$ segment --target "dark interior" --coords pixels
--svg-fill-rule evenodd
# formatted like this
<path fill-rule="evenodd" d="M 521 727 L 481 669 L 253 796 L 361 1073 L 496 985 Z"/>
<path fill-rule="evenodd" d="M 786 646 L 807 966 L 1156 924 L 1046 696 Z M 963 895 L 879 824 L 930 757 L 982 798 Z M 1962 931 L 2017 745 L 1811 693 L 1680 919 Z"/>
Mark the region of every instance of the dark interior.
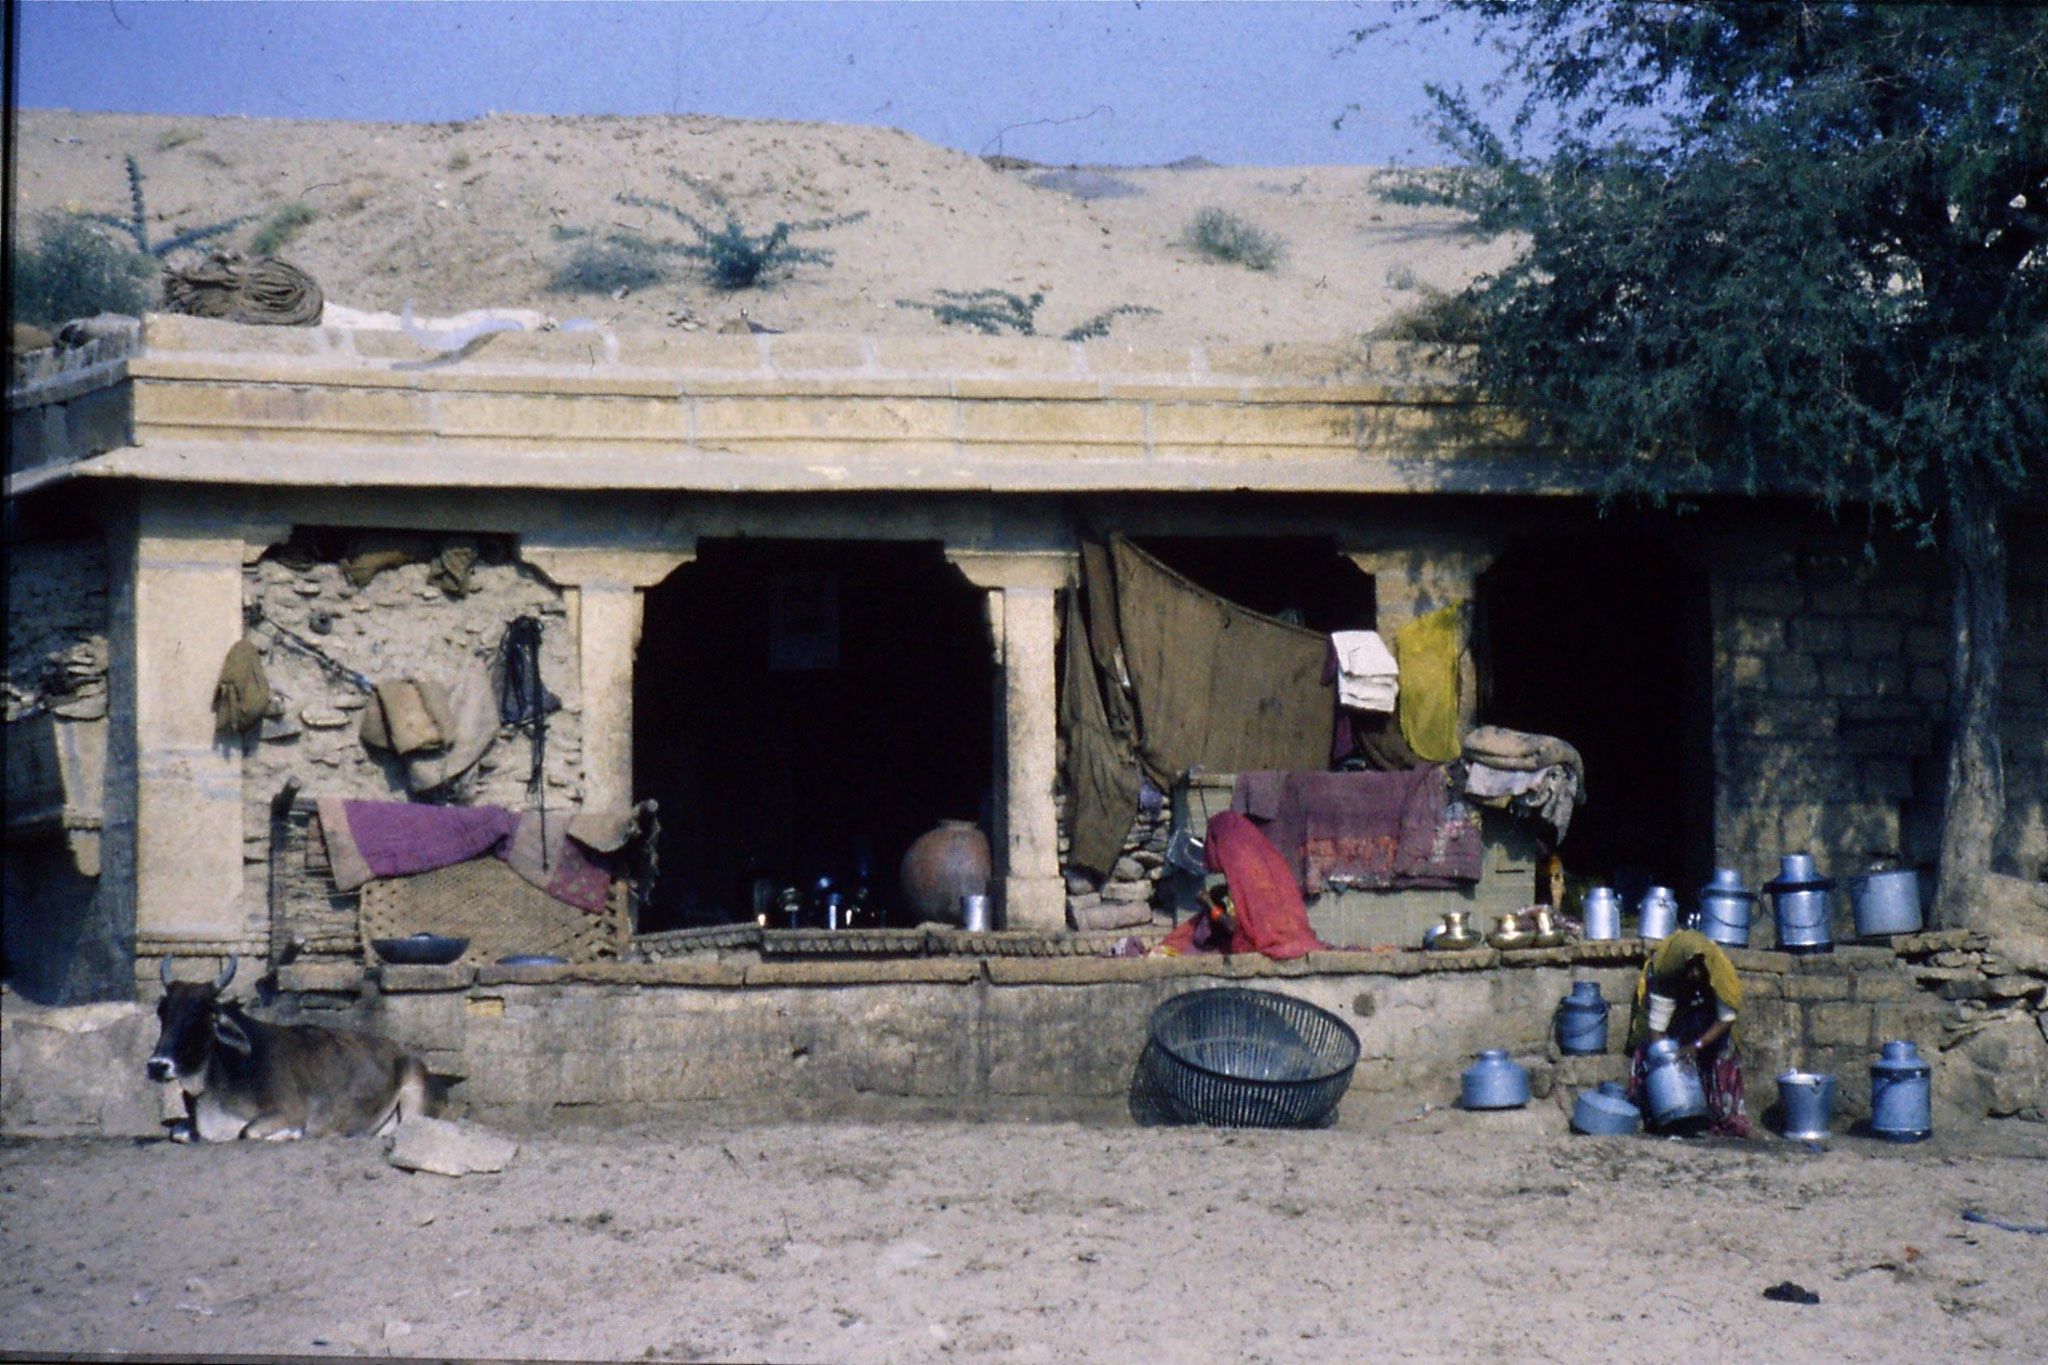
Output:
<path fill-rule="evenodd" d="M 1569 876 L 1611 883 L 1626 893 L 1652 883 L 1673 886 L 1683 899 L 1710 876 L 1712 860 L 1710 634 L 1706 578 L 1659 543 L 1645 538 L 1564 537 L 1520 544 L 1503 555 L 1479 580 L 1474 625 L 1475 654 L 1481 683 L 1480 722 L 1562 737 L 1577 747 L 1585 763 L 1587 799 L 1575 812 L 1560 850 Z"/>
<path fill-rule="evenodd" d="M 635 796 L 660 801 L 659 879 L 638 926 L 644 932 L 753 919 L 756 880 L 808 888 L 825 875 L 844 887 L 865 876 L 885 910 L 897 910 L 896 869 L 908 844 L 943 818 L 985 819 L 993 767 L 993 668 L 980 596 L 931 543 L 706 540 L 696 561 L 648 592 L 635 684 Z"/>
<path fill-rule="evenodd" d="M 1376 613 L 1373 579 L 1335 551 L 1326 537 L 1149 537 L 1133 537 L 1134 543 L 1194 583 L 1227 600 L 1260 613 L 1293 621 L 1321 633 L 1372 628 Z"/>

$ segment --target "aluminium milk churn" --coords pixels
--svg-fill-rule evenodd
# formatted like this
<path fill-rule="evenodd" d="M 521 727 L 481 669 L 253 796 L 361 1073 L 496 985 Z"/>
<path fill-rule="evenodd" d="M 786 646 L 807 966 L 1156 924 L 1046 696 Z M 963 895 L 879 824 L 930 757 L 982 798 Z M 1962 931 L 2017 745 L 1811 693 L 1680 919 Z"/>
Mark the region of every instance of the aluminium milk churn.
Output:
<path fill-rule="evenodd" d="M 1796 1141 L 1824 1141 L 1828 1138 L 1836 1085 L 1834 1075 L 1790 1070 L 1777 1077 L 1785 1138 Z"/>
<path fill-rule="evenodd" d="M 1566 1055 L 1594 1055 L 1607 1052 L 1609 1006 L 1603 997 L 1598 983 L 1590 980 L 1574 982 L 1571 994 L 1561 999 L 1556 1015 L 1556 1030 L 1560 1052 Z"/>
<path fill-rule="evenodd" d="M 1779 950 L 1795 953 L 1830 952 L 1833 948 L 1831 893 L 1835 882 L 1818 876 L 1811 855 L 1800 853 L 1781 855 L 1781 874 L 1762 888 L 1773 897 Z"/>
<path fill-rule="evenodd" d="M 1499 1109 L 1519 1107 L 1526 1104 L 1531 1096 L 1527 1070 L 1513 1060 L 1505 1049 L 1488 1049 L 1480 1052 L 1472 1065 L 1465 1069 L 1461 1077 L 1461 1105 L 1467 1109 Z"/>
<path fill-rule="evenodd" d="M 1663 1038 L 1651 1044 L 1646 1053 L 1647 1069 L 1644 1085 L 1647 1115 L 1659 1127 L 1669 1127 L 1707 1116 L 1704 1088 L 1694 1065 L 1681 1051 L 1675 1039 Z"/>
<path fill-rule="evenodd" d="M 1621 908 L 1619 899 L 1610 887 L 1596 886 L 1587 891 L 1582 904 L 1583 938 L 1589 941 L 1615 940 L 1621 938 Z"/>
<path fill-rule="evenodd" d="M 1884 1042 L 1880 1057 L 1871 1064 L 1871 1130 L 1875 1135 L 1897 1142 L 1915 1142 L 1931 1137 L 1931 1068 L 1911 1041 L 1899 1040 Z"/>
<path fill-rule="evenodd" d="M 1739 871 L 1728 867 L 1715 870 L 1710 881 L 1700 892 L 1700 928 L 1709 939 L 1725 947 L 1747 947 L 1757 900 L 1757 894 L 1743 887 Z"/>
<path fill-rule="evenodd" d="M 1619 1082 L 1603 1082 L 1595 1089 L 1584 1091 L 1578 1097 L 1570 1124 L 1575 1131 L 1591 1135 L 1619 1135 L 1633 1133 L 1641 1127 L 1641 1116 L 1636 1106 L 1627 1100 L 1624 1088 Z"/>
<path fill-rule="evenodd" d="M 1650 886 L 1638 905 L 1638 935 L 1645 940 L 1660 940 L 1669 938 L 1678 927 L 1678 909 L 1675 896 L 1669 887 Z"/>

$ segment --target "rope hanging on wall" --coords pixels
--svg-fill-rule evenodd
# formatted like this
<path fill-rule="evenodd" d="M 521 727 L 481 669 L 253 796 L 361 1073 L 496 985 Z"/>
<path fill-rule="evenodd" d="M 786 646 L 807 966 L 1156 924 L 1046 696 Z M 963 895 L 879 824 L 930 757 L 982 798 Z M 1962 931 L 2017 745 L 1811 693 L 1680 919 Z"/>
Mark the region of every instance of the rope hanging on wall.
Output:
<path fill-rule="evenodd" d="M 532 738 L 532 761 L 527 790 L 539 813 L 543 866 L 546 862 L 545 754 L 548 712 L 560 704 L 542 683 L 540 664 L 542 622 L 538 616 L 522 616 L 509 623 L 496 651 L 497 699 L 502 725 L 529 730 Z"/>

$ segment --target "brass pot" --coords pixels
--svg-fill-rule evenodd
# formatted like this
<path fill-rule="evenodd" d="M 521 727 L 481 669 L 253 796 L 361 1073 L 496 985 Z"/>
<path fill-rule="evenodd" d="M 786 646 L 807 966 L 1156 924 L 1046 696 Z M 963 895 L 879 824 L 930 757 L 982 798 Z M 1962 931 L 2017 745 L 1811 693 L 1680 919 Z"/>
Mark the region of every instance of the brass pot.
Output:
<path fill-rule="evenodd" d="M 1435 927 L 1425 938 L 1426 946 L 1434 950 L 1451 951 L 1468 949 L 1478 946 L 1482 941 L 1481 936 L 1472 929 L 1469 923 L 1470 911 L 1445 911 L 1441 925 Z"/>
<path fill-rule="evenodd" d="M 1498 949 L 1513 949 L 1532 946 L 1534 935 L 1518 913 L 1510 912 L 1499 917 L 1495 929 L 1487 935 L 1487 943 Z"/>
<path fill-rule="evenodd" d="M 1539 906 L 1528 912 L 1531 922 L 1529 926 L 1533 947 L 1551 947 L 1560 946 L 1566 941 L 1567 935 L 1554 919 L 1550 907 Z"/>

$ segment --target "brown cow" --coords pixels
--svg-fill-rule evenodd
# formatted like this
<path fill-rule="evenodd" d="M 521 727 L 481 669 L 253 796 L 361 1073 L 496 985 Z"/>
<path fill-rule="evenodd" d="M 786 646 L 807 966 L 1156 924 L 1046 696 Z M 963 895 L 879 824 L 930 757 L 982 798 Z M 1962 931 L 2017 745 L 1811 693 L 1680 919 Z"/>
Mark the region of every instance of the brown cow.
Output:
<path fill-rule="evenodd" d="M 314 1025 L 273 1025 L 249 1017 L 237 1003 L 219 999 L 238 967 L 232 954 L 222 974 L 209 984 L 173 981 L 171 957 L 164 958 L 161 974 L 166 993 L 157 1007 L 162 1031 L 145 1070 L 152 1081 L 181 1083 L 189 1118 L 172 1129 L 174 1141 L 226 1141 L 240 1138 L 285 1139 L 386 1133 L 403 1120 L 432 1112 L 431 1077 L 421 1061 L 388 1039 Z"/>

